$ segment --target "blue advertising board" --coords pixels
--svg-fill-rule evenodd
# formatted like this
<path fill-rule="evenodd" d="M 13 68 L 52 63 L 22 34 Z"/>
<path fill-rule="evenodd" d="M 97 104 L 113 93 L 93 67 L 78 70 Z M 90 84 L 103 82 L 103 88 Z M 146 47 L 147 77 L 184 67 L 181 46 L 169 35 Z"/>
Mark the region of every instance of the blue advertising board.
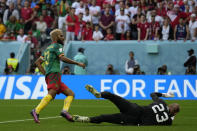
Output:
<path fill-rule="evenodd" d="M 172 92 L 175 94 L 175 100 L 197 100 L 197 76 L 193 75 L 194 76 L 187 76 L 181 75 L 177 76 L 171 75 L 173 76 L 167 76 L 147 75 L 143 76 L 137 75 L 82 75 L 84 76 L 78 75 L 62 75 L 62 81 L 71 89 L 72 89 L 75 94 L 75 99 L 96 99 L 93 95 L 86 91 L 85 86 L 87 84 L 93 85 L 98 91 L 108 91 L 118 95 L 127 99 L 150 99 L 150 92 L 159 92 L 163 93 Z M 47 94 L 47 86 L 45 82 L 45 76 L 25 75 L 0 75 L 0 99 L 40 99 Z M 66 97 L 61 94 L 56 96 L 56 99 L 63 99 Z"/>

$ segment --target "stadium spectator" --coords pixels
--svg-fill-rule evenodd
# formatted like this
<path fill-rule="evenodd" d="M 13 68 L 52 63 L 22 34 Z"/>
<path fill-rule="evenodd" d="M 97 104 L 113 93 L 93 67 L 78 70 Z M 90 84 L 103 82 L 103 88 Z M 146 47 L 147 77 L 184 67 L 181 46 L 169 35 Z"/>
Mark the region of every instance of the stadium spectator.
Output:
<path fill-rule="evenodd" d="M 24 29 L 20 29 L 19 32 L 19 34 L 17 36 L 17 41 L 23 43 L 24 43 L 27 36 L 27 35 L 24 34 Z"/>
<path fill-rule="evenodd" d="M 34 49 L 39 47 L 39 45 L 38 41 L 33 35 L 32 31 L 29 31 L 27 37 L 25 39 L 25 43 L 30 43 L 31 44 L 31 48 Z"/>
<path fill-rule="evenodd" d="M 87 41 L 94 40 L 92 38 L 93 32 L 90 22 L 86 22 L 86 26 L 84 28 L 82 32 L 82 39 L 83 41 Z"/>
<path fill-rule="evenodd" d="M 7 21 L 5 25 L 6 25 L 7 32 L 8 31 L 10 32 L 13 31 L 16 33 L 17 29 L 17 25 L 16 18 L 15 16 L 10 16 L 9 20 Z"/>
<path fill-rule="evenodd" d="M 97 6 L 96 4 L 96 0 L 92 0 L 92 5 L 89 7 L 90 13 L 92 16 L 92 21 L 93 25 L 95 25 L 99 24 L 100 13 L 101 11 L 101 7 Z"/>
<path fill-rule="evenodd" d="M 69 3 L 65 0 L 60 0 L 62 1 L 58 1 L 57 4 L 57 9 L 59 18 L 58 19 L 58 27 L 59 29 L 63 29 L 64 25 L 65 25 L 66 17 L 66 16 L 69 11 L 70 7 Z"/>
<path fill-rule="evenodd" d="M 13 52 L 10 53 L 10 59 L 9 57 L 6 61 L 6 68 L 10 70 L 8 71 L 11 73 L 17 73 L 19 66 L 19 60 L 15 58 L 15 53 Z"/>
<path fill-rule="evenodd" d="M 106 41 L 110 40 L 114 40 L 115 39 L 113 34 L 112 33 L 111 29 L 109 27 L 107 30 L 107 34 L 104 39 L 104 40 L 108 40 Z"/>
<path fill-rule="evenodd" d="M 39 20 L 35 22 L 36 24 L 37 30 L 38 30 L 43 34 L 47 33 L 46 32 L 47 26 L 47 24 L 44 20 L 44 19 L 43 15 L 40 15 Z"/>
<path fill-rule="evenodd" d="M 149 39 L 152 40 L 159 40 L 159 33 L 158 35 L 160 27 L 159 22 L 157 22 L 155 21 L 155 17 L 156 16 L 152 15 L 150 25 L 149 23 L 150 30 L 150 34 Z"/>
<path fill-rule="evenodd" d="M 74 56 L 74 60 L 81 63 L 85 64 L 86 68 L 88 64 L 88 62 L 87 58 L 84 54 L 84 50 L 86 49 L 82 48 L 79 48 L 78 51 L 77 55 Z M 83 75 L 87 74 L 86 69 L 81 67 L 77 65 L 75 65 L 74 68 L 74 74 L 77 75 Z"/>
<path fill-rule="evenodd" d="M 3 23 L 1 16 L 0 19 L 0 41 L 1 39 L 5 33 L 6 32 L 6 28 L 4 24 Z"/>
<path fill-rule="evenodd" d="M 64 75 L 73 75 L 75 74 L 70 71 L 70 67 L 68 66 L 64 66 L 64 70 L 63 68 L 62 73 Z"/>
<path fill-rule="evenodd" d="M 31 30 L 33 34 L 34 37 L 39 41 L 40 41 L 41 35 L 40 29 L 39 31 L 37 28 L 37 26 L 35 22 L 32 26 Z"/>
<path fill-rule="evenodd" d="M 141 71 L 140 65 L 138 64 L 134 66 L 133 69 L 133 75 L 142 75 L 143 74 L 144 76 L 145 72 Z"/>
<path fill-rule="evenodd" d="M 130 22 L 130 20 L 128 16 L 126 15 L 124 15 L 124 8 L 121 8 L 120 11 L 120 15 L 116 16 L 115 20 L 116 24 L 116 39 L 119 40 L 121 39 L 121 35 L 124 31 L 124 33 L 128 30 L 130 30 L 129 26 Z"/>
<path fill-rule="evenodd" d="M 165 2 L 161 0 L 158 4 L 157 8 L 158 7 L 156 10 L 156 13 L 158 16 L 165 17 L 167 16 L 167 11 L 164 5 L 165 3 Z"/>
<path fill-rule="evenodd" d="M 168 71 L 167 65 L 162 65 L 162 66 L 158 68 L 157 73 L 159 75 L 171 75 L 171 73 L 172 72 Z"/>
<path fill-rule="evenodd" d="M 54 20 L 51 16 L 47 14 L 47 10 L 45 9 L 43 9 L 42 12 L 43 20 L 46 22 L 47 26 L 47 30 L 46 31 L 48 32 L 46 32 L 48 36 L 51 31 L 52 30 L 55 28 L 54 25 Z"/>
<path fill-rule="evenodd" d="M 197 25 L 196 14 L 192 14 L 191 16 L 191 20 L 189 22 L 189 27 L 190 35 L 190 39 L 193 41 L 195 41 L 197 37 Z"/>
<path fill-rule="evenodd" d="M 169 25 L 169 20 L 170 19 L 166 18 L 164 20 L 163 26 L 161 28 L 161 39 L 164 40 L 173 40 L 173 30 L 170 24 Z"/>
<path fill-rule="evenodd" d="M 111 28 L 112 31 L 114 24 L 114 17 L 111 15 L 110 14 L 109 10 L 110 12 L 110 8 L 106 7 L 105 10 L 105 12 L 101 17 L 99 24 L 102 29 L 102 32 L 105 37 L 106 33 L 106 32 L 108 28 Z"/>
<path fill-rule="evenodd" d="M 98 41 L 103 39 L 103 35 L 101 31 L 99 29 L 99 25 L 95 25 L 95 29 L 93 33 L 93 38 L 92 36 L 93 40 Z"/>
<path fill-rule="evenodd" d="M 143 40 L 147 40 L 148 39 L 149 31 L 149 23 L 147 22 L 146 21 L 145 15 L 142 14 L 140 18 L 141 22 L 140 20 L 140 23 L 137 24 L 138 36 L 138 41 Z"/>
<path fill-rule="evenodd" d="M 189 36 L 189 29 L 188 25 L 187 25 L 183 22 L 183 18 L 180 18 L 179 20 L 179 24 L 175 26 L 174 33 L 174 40 L 184 40 L 184 41 L 188 40 Z"/>
<path fill-rule="evenodd" d="M 79 13 L 85 14 L 85 7 L 83 1 L 80 1 L 79 4 L 80 4 L 79 7 L 76 8 L 75 15 L 77 15 L 78 17 Z"/>
<path fill-rule="evenodd" d="M 188 53 L 188 57 L 185 62 L 184 65 L 184 67 L 187 67 L 185 74 L 196 74 L 196 64 L 197 60 L 195 54 L 194 56 L 194 51 L 195 50 L 191 49 L 187 51 Z"/>
<path fill-rule="evenodd" d="M 132 0 L 132 6 L 129 8 L 130 18 L 134 18 L 132 17 L 137 14 L 138 6 L 137 5 L 137 1 L 136 0 Z"/>
<path fill-rule="evenodd" d="M 137 14 L 135 14 L 131 20 L 131 24 L 130 25 L 131 29 L 131 33 L 133 40 L 137 40 L 138 38 L 138 34 L 137 25 L 140 21 L 140 16 L 142 15 L 141 8 L 138 7 L 137 10 Z"/>
<path fill-rule="evenodd" d="M 66 42 L 67 44 L 70 40 L 74 40 L 75 32 L 75 24 L 77 24 L 78 18 L 75 14 L 75 8 L 72 7 L 71 10 L 66 19 L 67 30 L 66 35 Z"/>
<path fill-rule="evenodd" d="M 74 0 L 76 1 L 72 3 L 72 7 L 76 9 L 76 8 L 80 7 L 80 0 Z"/>
<path fill-rule="evenodd" d="M 127 30 L 125 34 L 124 31 L 121 35 L 121 40 L 132 40 L 131 35 L 131 33 L 128 29 L 128 32 Z"/>
<path fill-rule="evenodd" d="M 116 9 L 115 13 L 115 17 L 119 16 L 120 15 L 127 15 L 129 14 L 128 10 L 126 9 L 125 8 L 124 2 L 122 1 L 120 1 L 119 3 L 119 7 L 120 8 Z M 124 12 L 121 14 L 121 8 L 122 9 L 123 9 L 125 10 L 122 10 Z"/>
<path fill-rule="evenodd" d="M 5 25 L 6 24 L 10 17 L 11 16 L 15 16 L 17 21 L 18 19 L 19 21 L 19 14 L 18 9 L 17 11 L 14 7 L 14 3 L 10 3 L 9 6 L 9 8 L 5 10 L 3 17 L 3 21 Z"/>
<path fill-rule="evenodd" d="M 5 41 L 16 41 L 16 39 L 14 31 L 10 31 L 12 32 L 7 31 L 3 37 L 2 40 Z"/>
<path fill-rule="evenodd" d="M 112 75 L 119 74 L 117 70 L 115 70 L 112 64 L 108 64 L 107 68 L 105 72 L 106 75 Z"/>
<path fill-rule="evenodd" d="M 83 28 L 84 28 L 86 24 L 85 21 L 82 20 L 83 16 L 83 13 L 79 13 L 78 18 L 78 20 L 75 25 L 75 40 L 82 40 L 82 34 Z"/>
<path fill-rule="evenodd" d="M 25 1 L 24 3 L 24 7 L 21 9 L 21 13 L 20 13 L 22 18 L 24 19 L 25 23 L 24 32 L 26 33 L 31 29 L 32 21 L 34 17 L 32 8 L 29 6 L 29 1 Z"/>
<path fill-rule="evenodd" d="M 43 45 L 45 42 L 46 38 L 47 24 L 44 20 L 44 19 L 43 15 L 40 15 L 39 20 L 35 22 L 37 30 L 39 30 L 41 34 L 40 38 L 41 36 L 41 44 Z"/>
<path fill-rule="evenodd" d="M 4 12 L 7 8 L 5 1 L 0 1 L 0 17 L 3 18 L 3 16 Z"/>
<path fill-rule="evenodd" d="M 130 75 L 134 73 L 134 66 L 137 65 L 138 65 L 138 61 L 134 58 L 134 52 L 132 51 L 130 51 L 129 54 L 130 59 L 126 61 L 125 66 L 125 70 L 126 74 Z"/>
<path fill-rule="evenodd" d="M 92 17 L 89 12 L 89 8 L 85 8 L 85 14 L 83 16 L 83 21 L 87 22 L 91 22 L 92 24 Z"/>

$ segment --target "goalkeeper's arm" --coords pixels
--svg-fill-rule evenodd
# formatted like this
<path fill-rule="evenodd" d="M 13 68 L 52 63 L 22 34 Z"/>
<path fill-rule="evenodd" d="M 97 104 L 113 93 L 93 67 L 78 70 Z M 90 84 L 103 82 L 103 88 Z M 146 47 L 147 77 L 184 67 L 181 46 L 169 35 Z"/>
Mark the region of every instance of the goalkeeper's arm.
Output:
<path fill-rule="evenodd" d="M 154 92 L 150 94 L 151 97 L 153 101 L 157 101 L 162 100 L 158 97 L 174 97 L 174 94 L 172 93 L 164 93 Z"/>

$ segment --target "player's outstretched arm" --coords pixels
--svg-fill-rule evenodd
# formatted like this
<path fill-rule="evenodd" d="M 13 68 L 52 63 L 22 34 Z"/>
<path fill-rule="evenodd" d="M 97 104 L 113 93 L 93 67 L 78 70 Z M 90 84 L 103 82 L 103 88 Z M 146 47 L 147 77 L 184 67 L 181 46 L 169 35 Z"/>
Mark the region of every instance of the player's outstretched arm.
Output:
<path fill-rule="evenodd" d="M 39 70 L 44 76 L 45 74 L 45 70 L 42 65 L 41 65 L 44 61 L 42 57 L 42 56 L 38 58 L 35 63 Z"/>
<path fill-rule="evenodd" d="M 165 98 L 169 97 L 167 98 L 172 97 L 174 97 L 174 94 L 172 93 L 164 93 L 154 92 L 150 94 L 151 97 L 153 101 L 157 101 L 162 100 L 158 97 L 167 97 Z"/>
<path fill-rule="evenodd" d="M 85 68 L 85 64 L 77 62 L 68 58 L 64 56 L 61 56 L 59 57 L 61 61 L 71 64 L 75 64 L 84 68 Z"/>

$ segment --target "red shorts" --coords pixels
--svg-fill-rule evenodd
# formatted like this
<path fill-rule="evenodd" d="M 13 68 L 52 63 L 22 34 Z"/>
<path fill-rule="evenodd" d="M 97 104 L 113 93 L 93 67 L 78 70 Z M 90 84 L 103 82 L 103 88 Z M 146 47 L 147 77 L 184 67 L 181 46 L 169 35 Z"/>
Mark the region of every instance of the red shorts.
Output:
<path fill-rule="evenodd" d="M 57 91 L 57 94 L 61 93 L 68 88 L 62 81 L 61 83 L 61 74 L 59 73 L 52 73 L 48 74 L 45 78 L 46 84 L 47 84 L 47 88 L 48 90 L 53 89 Z"/>

